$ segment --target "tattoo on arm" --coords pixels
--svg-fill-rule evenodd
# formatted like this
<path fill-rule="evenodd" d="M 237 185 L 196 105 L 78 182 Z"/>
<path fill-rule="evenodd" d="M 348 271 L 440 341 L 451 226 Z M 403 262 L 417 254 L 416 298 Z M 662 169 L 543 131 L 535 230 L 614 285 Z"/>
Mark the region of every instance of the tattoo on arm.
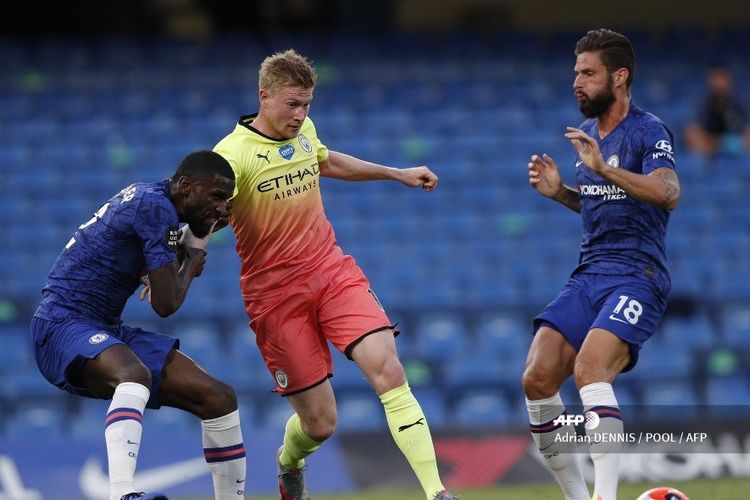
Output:
<path fill-rule="evenodd" d="M 667 205 L 673 208 L 673 206 L 679 198 L 680 192 L 680 187 L 678 178 L 674 170 L 669 168 L 660 168 L 654 171 L 654 175 L 661 179 L 664 187 L 664 200 Z"/>
<path fill-rule="evenodd" d="M 578 213 L 581 211 L 580 194 L 579 192 L 571 188 L 566 186 L 562 196 L 559 201 L 565 206 L 574 211 Z"/>

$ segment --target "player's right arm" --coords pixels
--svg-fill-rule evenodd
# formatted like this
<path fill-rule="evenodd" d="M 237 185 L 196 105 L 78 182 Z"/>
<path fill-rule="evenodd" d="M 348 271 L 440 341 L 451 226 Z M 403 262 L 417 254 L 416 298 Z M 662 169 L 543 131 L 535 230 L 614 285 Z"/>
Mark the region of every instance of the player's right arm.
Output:
<path fill-rule="evenodd" d="M 580 194 L 577 190 L 563 184 L 560 174 L 559 168 L 554 160 L 545 153 L 541 157 L 534 154 L 528 164 L 529 182 L 534 189 L 542 195 L 558 202 L 577 213 L 581 212 Z"/>

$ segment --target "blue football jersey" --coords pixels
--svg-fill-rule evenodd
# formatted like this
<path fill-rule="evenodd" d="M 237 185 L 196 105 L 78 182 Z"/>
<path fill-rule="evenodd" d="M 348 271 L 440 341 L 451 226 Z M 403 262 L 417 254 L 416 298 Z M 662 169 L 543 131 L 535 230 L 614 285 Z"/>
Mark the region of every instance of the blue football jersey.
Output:
<path fill-rule="evenodd" d="M 583 234 L 578 271 L 595 273 L 638 275 L 654 279 L 665 293 L 671 288 L 665 250 L 665 235 L 670 213 L 652 204 L 638 201 L 585 166 L 576 153 L 576 181 L 581 200 L 581 212 L 583 224 Z M 596 119 L 587 119 L 580 128 L 597 141 L 604 160 L 612 167 L 623 168 L 638 174 L 648 174 L 658 168 L 675 168 L 672 134 L 659 118 L 631 104 L 628 114 L 606 137 L 600 139 Z"/>
<path fill-rule="evenodd" d="M 92 219 L 80 226 L 58 257 L 49 275 L 36 316 L 52 320 L 68 318 L 73 314 L 110 324 L 118 322 L 128 299 L 138 287 L 141 275 L 177 260 L 178 232 L 178 215 L 169 198 L 169 180 L 154 183 L 136 183 L 125 188 L 100 207 Z"/>

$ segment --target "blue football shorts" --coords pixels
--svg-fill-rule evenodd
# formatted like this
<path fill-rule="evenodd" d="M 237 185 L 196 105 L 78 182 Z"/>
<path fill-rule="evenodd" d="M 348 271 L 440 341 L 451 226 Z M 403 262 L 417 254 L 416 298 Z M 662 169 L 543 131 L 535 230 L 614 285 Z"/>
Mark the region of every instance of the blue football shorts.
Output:
<path fill-rule="evenodd" d="M 171 350 L 179 348 L 179 340 L 173 337 L 123 325 L 117 326 L 105 326 L 78 316 L 64 321 L 54 321 L 33 317 L 31 325 L 36 361 L 43 376 L 52 384 L 73 394 L 94 398 L 99 398 L 89 389 L 73 385 L 71 379 L 87 360 L 94 358 L 110 346 L 121 344 L 127 345 L 151 372 L 152 382 L 147 408 L 160 408 L 159 391 L 162 371 Z"/>
<path fill-rule="evenodd" d="M 661 320 L 667 306 L 666 295 L 655 284 L 638 277 L 623 275 L 616 276 L 579 273 L 572 276 L 557 296 L 534 320 L 534 332 L 546 325 L 560 332 L 576 350 L 580 350 L 586 336 L 591 329 L 596 328 L 607 330 L 628 343 L 631 357 L 629 364 L 624 368 L 623 372 L 631 370 L 636 364 L 641 345 L 652 336 Z"/>

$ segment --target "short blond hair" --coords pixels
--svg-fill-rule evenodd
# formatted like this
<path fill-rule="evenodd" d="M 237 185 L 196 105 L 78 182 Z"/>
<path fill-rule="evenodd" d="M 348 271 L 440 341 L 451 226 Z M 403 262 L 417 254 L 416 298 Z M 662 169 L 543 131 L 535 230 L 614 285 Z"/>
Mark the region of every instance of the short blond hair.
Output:
<path fill-rule="evenodd" d="M 278 52 L 264 59 L 260 66 L 259 77 L 259 89 L 270 90 L 285 86 L 293 86 L 308 89 L 314 88 L 317 80 L 317 74 L 315 68 L 309 60 L 292 49 L 282 52 Z"/>

